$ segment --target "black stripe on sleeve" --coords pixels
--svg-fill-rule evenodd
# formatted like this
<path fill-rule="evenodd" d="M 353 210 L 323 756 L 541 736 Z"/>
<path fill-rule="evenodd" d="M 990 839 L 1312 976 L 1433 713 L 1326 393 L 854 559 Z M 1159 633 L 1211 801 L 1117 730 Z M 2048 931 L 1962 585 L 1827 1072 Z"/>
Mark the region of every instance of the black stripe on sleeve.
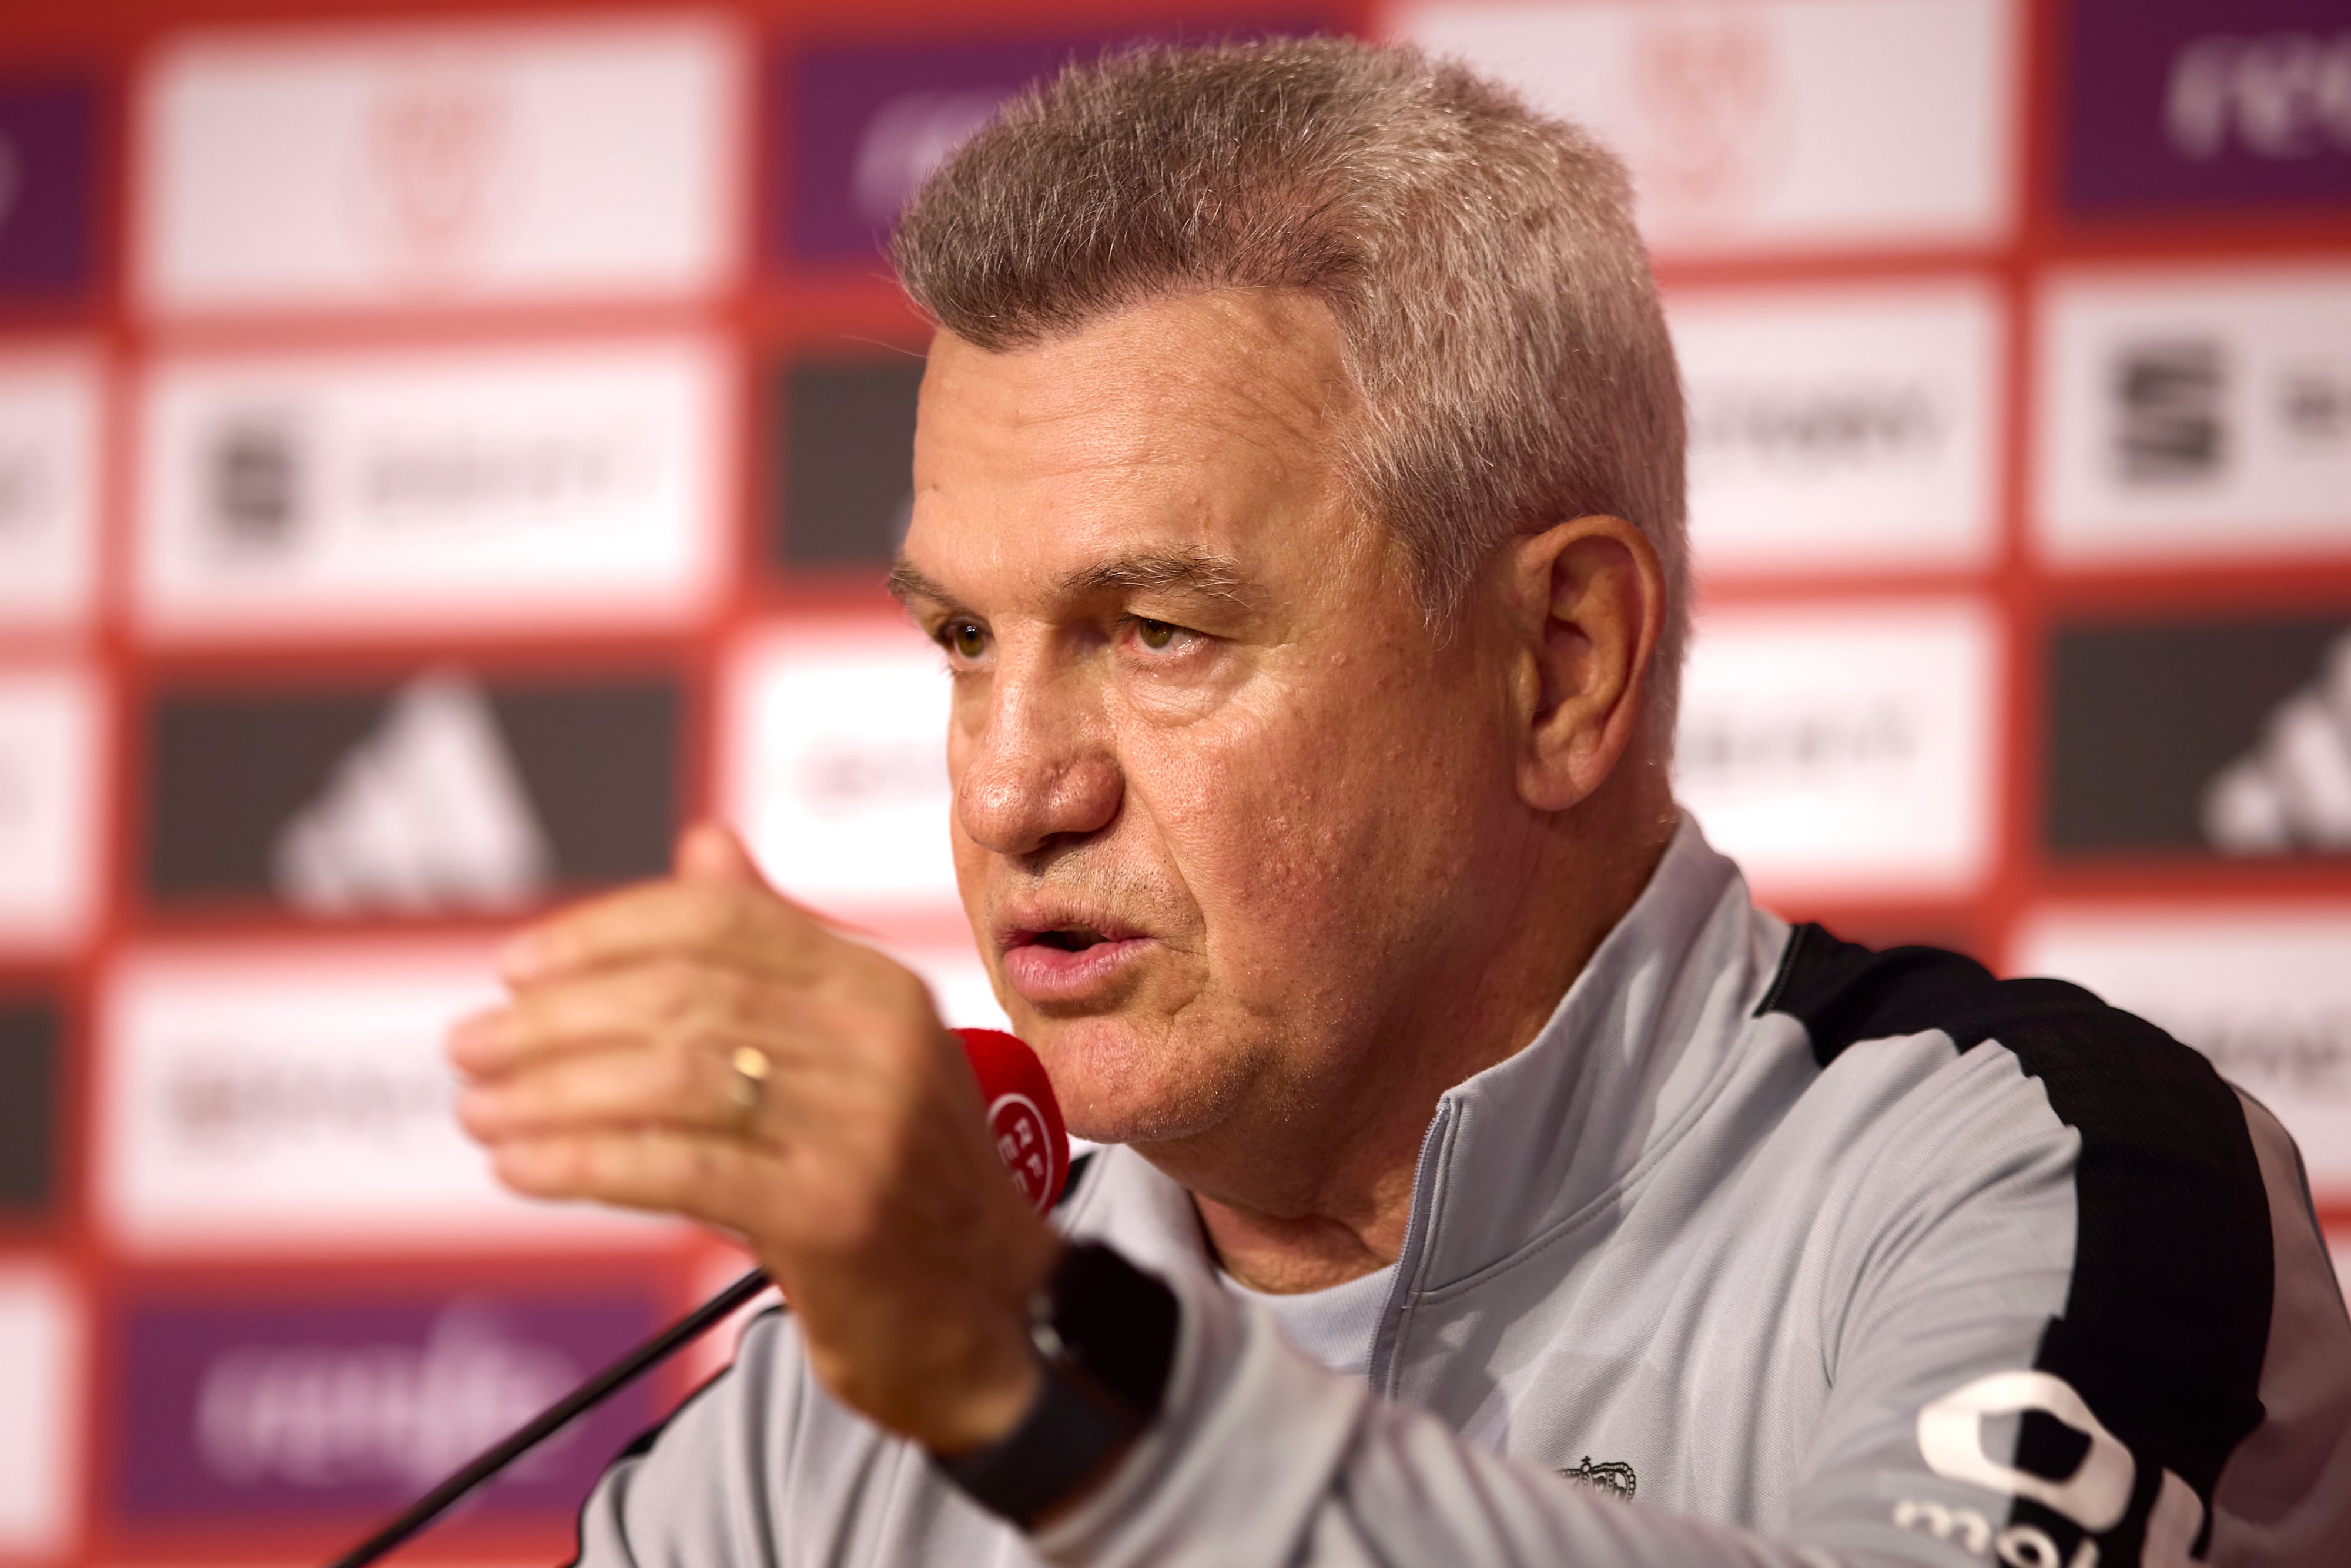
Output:
<path fill-rule="evenodd" d="M 1990 1040 L 2011 1052 L 2079 1138 L 2075 1263 L 2064 1312 L 2044 1329 L 2033 1365 L 2068 1382 L 2139 1462 L 2132 1509 L 2100 1542 L 2102 1561 L 2135 1563 L 2163 1468 L 2176 1472 L 2203 1500 L 2208 1537 L 2213 1489 L 2228 1456 L 2264 1416 L 2258 1388 L 2273 1312 L 2273 1266 L 2269 1206 L 2251 1134 L 2236 1095 L 2202 1056 L 2078 987 L 2050 979 L 1996 980 L 1974 960 L 1924 946 L 1873 952 L 1808 924 L 1793 931 L 1778 976 L 1757 1012 L 1785 1012 L 1803 1023 L 1823 1068 L 1856 1043 L 1942 1030 L 1963 1052 Z M 2072 1472 L 2083 1441 L 2057 1422 L 2026 1420 L 2019 1441 L 2018 1466 L 2059 1479 Z M 2078 1537 L 2080 1531 L 2039 1505 L 2019 1500 L 2013 1517 Z"/>

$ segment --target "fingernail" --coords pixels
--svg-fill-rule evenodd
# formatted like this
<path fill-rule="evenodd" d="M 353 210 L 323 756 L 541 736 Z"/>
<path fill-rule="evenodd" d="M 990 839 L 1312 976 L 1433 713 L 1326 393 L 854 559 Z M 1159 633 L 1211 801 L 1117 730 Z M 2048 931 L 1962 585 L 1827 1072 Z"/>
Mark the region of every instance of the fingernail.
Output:
<path fill-rule="evenodd" d="M 496 1011 L 485 1011 L 460 1019 L 450 1026 L 445 1038 L 448 1051 L 453 1055 L 469 1055 L 492 1042 L 496 1038 L 500 1014 Z"/>
<path fill-rule="evenodd" d="M 547 943 L 536 929 L 527 929 L 509 937 L 498 949 L 496 961 L 500 973 L 509 982 L 520 983 L 537 977 L 551 967 L 552 956 Z"/>

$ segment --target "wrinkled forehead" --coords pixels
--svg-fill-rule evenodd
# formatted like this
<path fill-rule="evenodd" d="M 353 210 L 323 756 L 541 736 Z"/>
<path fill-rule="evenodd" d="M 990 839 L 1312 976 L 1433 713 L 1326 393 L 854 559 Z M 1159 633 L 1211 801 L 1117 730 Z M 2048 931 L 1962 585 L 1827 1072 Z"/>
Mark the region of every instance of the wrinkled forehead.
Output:
<path fill-rule="evenodd" d="M 1088 556 L 1144 547 L 1208 551 L 1268 568 L 1331 522 L 1322 515 L 1344 504 L 1339 439 L 1353 405 L 1336 327 L 1321 303 L 1302 295 L 1259 292 L 1193 295 L 1141 305 L 1048 342 L 997 353 L 941 332 L 935 341 L 922 392 L 914 454 L 915 504 L 906 556 L 928 576 L 1019 565 L 1056 580 L 1083 568 Z"/>

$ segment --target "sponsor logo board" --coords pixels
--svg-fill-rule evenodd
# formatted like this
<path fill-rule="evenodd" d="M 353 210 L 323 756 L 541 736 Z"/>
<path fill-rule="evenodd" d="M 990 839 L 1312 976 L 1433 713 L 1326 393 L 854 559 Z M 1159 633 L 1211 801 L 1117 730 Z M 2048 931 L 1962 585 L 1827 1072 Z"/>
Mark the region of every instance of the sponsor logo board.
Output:
<path fill-rule="evenodd" d="M 187 34 L 160 52 L 142 84 L 138 282 L 153 309 L 242 311 L 696 294 L 722 285 L 736 259 L 740 71 L 736 37 L 713 18 L 674 16 L 573 23 L 233 31 Z"/>
<path fill-rule="evenodd" d="M 2071 0 L 2067 20 L 2064 178 L 2067 205 L 2086 214 L 2260 204 L 2333 213 L 2351 193 L 2351 26 L 2338 0 L 2237 0 L 2218 8 L 2201 0 Z"/>
<path fill-rule="evenodd" d="M 2089 564 L 2351 549 L 2351 268 L 2281 267 L 2189 272 L 2074 273 L 2047 285 L 2041 306 L 2039 383 L 2044 422 L 2037 495 L 2041 548 L 2059 563 Z"/>
<path fill-rule="evenodd" d="M 781 506 L 769 531 L 777 560 L 785 568 L 883 567 L 893 559 L 910 523 L 913 497 L 911 464 L 917 397 L 925 362 L 912 356 L 881 361 L 795 362 L 778 370 L 770 405 L 781 427 L 768 448 L 782 458 L 783 473 L 768 492 Z"/>
<path fill-rule="evenodd" d="M 949 686 L 941 654 L 910 626 L 879 616 L 868 620 L 796 623 L 757 631 L 737 643 L 729 659 L 725 698 L 726 752 L 720 768 L 726 810 L 776 886 L 824 910 L 958 905 L 949 841 L 950 793 L 946 761 Z"/>
<path fill-rule="evenodd" d="M 179 1299 L 152 1291 L 132 1295 L 120 1312 L 112 1512 L 133 1531 L 209 1524 L 308 1522 L 337 1532 L 372 1524 L 553 1401 L 656 1325 L 662 1303 L 650 1291 L 611 1288 L 494 1287 L 432 1293 L 397 1290 L 365 1297 L 279 1284 L 248 1300 Z M 611 1457 L 653 1417 L 653 1390 L 642 1384 L 621 1393 L 483 1490 L 468 1518 L 569 1521 Z"/>
<path fill-rule="evenodd" d="M 2220 1071 L 2273 1111 L 2299 1144 L 2314 1191 L 2323 1202 L 2351 1202 L 2351 905 L 2318 904 L 2175 910 L 2046 908 L 2027 919 L 2012 947 L 2011 970 L 2073 979 L 2204 1052 Z"/>
<path fill-rule="evenodd" d="M 85 617 L 95 584 L 98 547 L 97 490 L 100 412 L 99 373 L 94 357 L 78 353 L 14 353 L 0 357 L 0 627 L 61 625 Z"/>
<path fill-rule="evenodd" d="M 680 694 L 667 674 L 481 679 L 457 665 L 426 669 L 396 685 L 350 688 L 168 690 L 153 699 L 146 716 L 149 769 L 145 878 L 149 896 L 166 906 L 269 898 L 299 916 L 419 915 L 517 912 L 564 891 L 664 873 L 678 819 Z"/>
<path fill-rule="evenodd" d="M 597 344 L 163 362 L 145 385 L 136 587 L 141 622 L 162 636 L 350 635 L 658 626 L 682 622 L 707 602 L 726 569 L 726 375 L 719 351 L 693 339 Z"/>
<path fill-rule="evenodd" d="M 98 206 L 96 137 L 98 100 L 94 85 L 81 79 L 57 78 L 0 81 L 0 300 L 49 298 L 88 290 L 95 282 L 95 222 Z"/>
<path fill-rule="evenodd" d="M 48 1210 L 55 1188 L 57 1131 L 63 1119 L 57 1094 L 63 1052 L 61 1015 L 49 998 L 0 995 L 0 1217 L 38 1216 Z"/>
<path fill-rule="evenodd" d="M 1993 547 L 2001 312 L 1996 294 L 1980 280 L 1958 279 L 1935 283 L 1823 289 L 1690 290 L 1671 295 L 1667 305 L 1689 407 L 1690 531 L 1700 572 L 1780 572 L 1973 565 L 1988 559 Z"/>
<path fill-rule="evenodd" d="M 1710 611 L 1700 617 L 1685 677 L 1675 766 L 1677 792 L 1718 847 L 1737 859 L 1761 897 L 1947 896 L 1970 893 L 1987 871 L 1991 852 L 1997 627 L 1987 607 L 1972 600 L 1939 599 L 1847 607 L 1824 605 Z"/>
<path fill-rule="evenodd" d="M 472 1247 L 661 1239 L 665 1228 L 613 1211 L 532 1202 L 506 1193 L 453 1117 L 455 1082 L 441 1049 L 449 1024 L 502 999 L 486 944 L 339 942 L 248 946 L 192 945 L 136 949 L 115 961 L 107 977 L 101 1012 L 99 1206 L 120 1244 L 145 1253 Z"/>
<path fill-rule="evenodd" d="M 36 1560 L 61 1553 L 70 1546 L 78 1501 L 82 1321 L 76 1293 L 58 1271 L 38 1263 L 14 1259 L 0 1262 L 0 1554 Z"/>
<path fill-rule="evenodd" d="M 102 802 L 100 689 L 95 678 L 81 668 L 64 665 L 0 666 L 0 952 L 48 952 L 68 946 L 84 933 L 99 904 L 98 862 Z"/>
<path fill-rule="evenodd" d="M 1631 165 L 1644 235 L 1663 254 L 1993 243 L 2005 232 L 2011 208 L 2009 152 L 2015 11 L 2006 0 L 1754 0 L 1745 3 L 1631 0 L 1541 6 L 1504 0 L 1407 0 L 1387 11 L 1388 30 L 1520 87 L 1538 106 L 1583 123 Z"/>
<path fill-rule="evenodd" d="M 2267 858 L 2342 853 L 2351 850 L 2351 615 L 2254 621 L 2172 621 L 2060 625 L 2051 643 L 2045 842 L 2060 856 L 2146 852 Z"/>

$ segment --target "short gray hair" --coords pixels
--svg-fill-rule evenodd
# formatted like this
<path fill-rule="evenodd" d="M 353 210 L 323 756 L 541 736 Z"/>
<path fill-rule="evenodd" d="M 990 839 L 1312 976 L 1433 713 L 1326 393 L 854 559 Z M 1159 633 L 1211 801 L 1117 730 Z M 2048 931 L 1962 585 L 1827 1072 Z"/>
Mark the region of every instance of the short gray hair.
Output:
<path fill-rule="evenodd" d="M 1362 408 L 1341 462 L 1360 505 L 1399 531 L 1433 620 L 1449 619 L 1490 553 L 1511 538 L 1581 514 L 1613 513 L 1641 528 L 1663 559 L 1668 617 L 1650 674 L 1651 711 L 1668 747 L 1688 619 L 1683 404 L 1676 364 L 1620 162 L 1587 134 L 1462 66 L 1404 47 L 1318 37 L 1193 48 L 1142 47 L 1073 67 L 1016 99 L 943 163 L 907 204 L 892 252 L 914 303 L 947 331 L 993 352 L 1043 342 L 1155 298 L 1223 288 L 1296 288 L 1321 298 L 1337 321 Z"/>

